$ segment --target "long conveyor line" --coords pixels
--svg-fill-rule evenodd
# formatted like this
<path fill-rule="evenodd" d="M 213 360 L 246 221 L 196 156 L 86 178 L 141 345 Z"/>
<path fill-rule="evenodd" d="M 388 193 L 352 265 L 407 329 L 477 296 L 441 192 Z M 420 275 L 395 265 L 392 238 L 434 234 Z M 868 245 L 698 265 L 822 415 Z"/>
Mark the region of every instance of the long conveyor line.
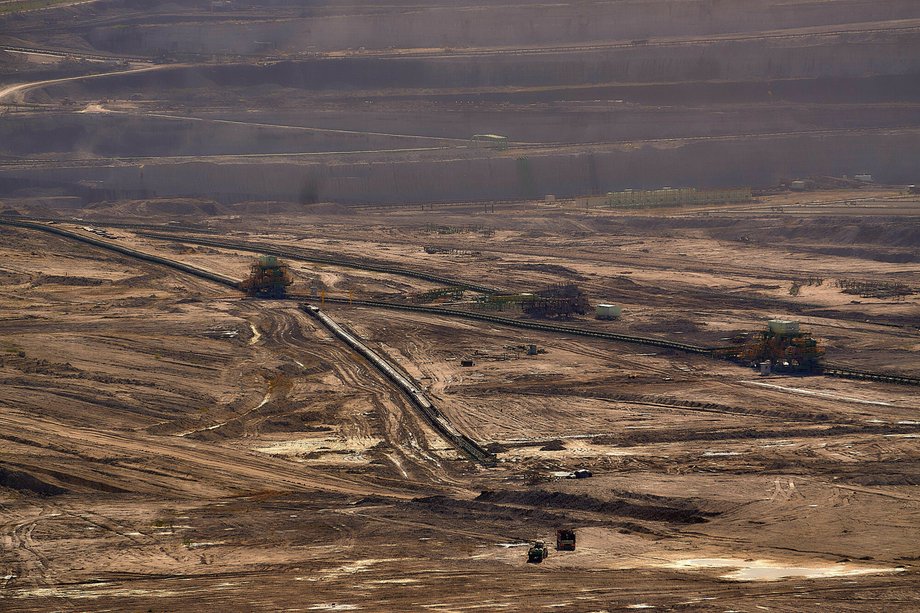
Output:
<path fill-rule="evenodd" d="M 457 431 L 431 402 L 424 393 L 419 390 L 384 359 L 367 347 L 356 336 L 349 333 L 315 307 L 304 306 L 303 310 L 318 320 L 335 335 L 366 358 L 409 397 L 415 407 L 419 409 L 428 423 L 469 458 L 486 466 L 495 466 L 495 457 L 473 440 Z M 75 240 L 142 260 L 170 267 L 195 276 L 236 288 L 240 285 L 234 279 L 166 258 L 146 253 L 52 226 L 20 221 L 0 220 L 0 224 L 39 230 Z"/>
<path fill-rule="evenodd" d="M 479 320 L 511 327 L 561 333 L 678 350 L 686 352 L 711 356 L 722 347 L 705 347 L 663 339 L 620 334 L 541 322 L 515 319 L 468 311 L 376 301 L 365 301 L 326 297 L 324 301 L 333 303 L 418 312 L 443 316 Z M 920 386 L 920 378 L 894 373 L 881 373 L 859 370 L 836 364 L 828 364 L 822 372 L 825 376 Z M 292 296 L 292 298 L 316 302 L 317 298 L 305 296 Z"/>
<path fill-rule="evenodd" d="M 212 281 L 237 289 L 239 288 L 239 281 L 232 278 L 166 258 L 137 250 L 53 226 L 34 222 L 8 219 L 0 219 L 0 225 L 6 225 L 42 231 L 88 244 L 135 258 L 173 268 L 192 275 Z"/>
<path fill-rule="evenodd" d="M 378 262 L 335 257 L 313 254 L 297 249 L 284 249 L 270 244 L 257 242 L 233 242 L 201 237 L 192 237 L 152 232 L 136 232 L 139 236 L 161 240 L 167 240 L 237 250 L 249 251 L 286 258 L 290 260 L 324 264 L 391 274 L 416 278 L 483 293 L 501 293 L 499 289 L 459 279 L 442 276 L 422 271 L 398 267 Z"/>
<path fill-rule="evenodd" d="M 514 319 L 483 313 L 436 307 L 431 307 L 376 301 L 351 300 L 343 298 L 327 298 L 322 299 L 326 302 L 350 304 L 375 308 L 384 308 L 393 309 L 484 321 L 513 327 L 569 334 L 673 349 L 698 354 L 711 354 L 715 348 L 705 347 L 663 339 L 628 335 L 535 321 Z M 320 300 L 317 298 L 299 295 L 291 297 L 309 301 Z"/>
<path fill-rule="evenodd" d="M 920 378 L 892 373 L 879 373 L 859 370 L 833 364 L 827 364 L 821 373 L 827 376 L 842 378 L 883 382 L 904 385 L 920 386 Z"/>
<path fill-rule="evenodd" d="M 496 457 L 472 439 L 458 431 L 431 402 L 427 395 L 382 356 L 371 349 L 356 335 L 347 331 L 340 325 L 331 319 L 316 306 L 305 304 L 300 306 L 307 314 L 316 319 L 333 334 L 365 358 L 404 393 L 427 421 L 435 430 L 471 459 L 486 466 L 495 466 Z"/>
<path fill-rule="evenodd" d="M 352 304 L 374 308 L 384 308 L 427 313 L 442 316 L 484 321 L 505 326 L 581 336 L 673 349 L 703 355 L 712 355 L 717 348 L 700 346 L 663 339 L 621 334 L 535 321 L 514 319 L 476 312 L 375 301 L 353 301 L 348 299 L 328 297 L 324 300 L 331 303 Z M 18 220 L 0 219 L 0 225 L 15 226 L 47 232 L 140 259 L 163 265 L 209 280 L 238 289 L 240 284 L 234 279 L 166 258 L 146 253 L 45 224 Z M 827 364 L 824 371 L 826 376 L 920 386 L 920 378 L 894 373 L 880 373 L 853 369 L 842 365 Z M 305 295 L 292 295 L 291 299 L 308 301 L 316 299 Z"/>

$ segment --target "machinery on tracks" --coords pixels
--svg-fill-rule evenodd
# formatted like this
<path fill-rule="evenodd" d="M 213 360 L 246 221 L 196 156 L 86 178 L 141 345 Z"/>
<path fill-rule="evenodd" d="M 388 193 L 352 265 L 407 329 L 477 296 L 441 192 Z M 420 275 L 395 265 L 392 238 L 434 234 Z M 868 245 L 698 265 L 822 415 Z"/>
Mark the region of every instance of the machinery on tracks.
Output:
<path fill-rule="evenodd" d="M 554 323 L 509 318 L 481 312 L 380 301 L 352 300 L 348 298 L 325 297 L 324 302 L 427 313 L 441 316 L 484 321 L 505 326 L 651 346 L 726 359 L 740 361 L 743 345 L 750 340 L 750 336 L 740 338 L 735 346 L 725 347 L 707 347 L 666 339 L 623 334 L 582 328 Z M 0 219 L 0 225 L 11 226 L 50 233 L 141 260 L 168 267 L 224 286 L 240 289 L 239 282 L 226 276 L 161 256 L 143 252 L 108 241 L 43 223 L 18 219 Z M 816 343 L 813 347 L 808 343 L 804 343 L 802 356 L 816 358 L 805 361 L 827 376 L 914 386 L 920 386 L 920 377 L 902 374 L 864 371 L 838 364 L 822 364 L 824 350 Z M 304 295 L 290 295 L 286 298 L 309 301 L 317 298 Z"/>
<path fill-rule="evenodd" d="M 294 283 L 288 265 L 273 255 L 262 255 L 251 265 L 249 277 L 240 282 L 240 288 L 251 297 L 257 297 L 283 299 L 287 296 L 287 287 Z"/>
<path fill-rule="evenodd" d="M 593 330 L 555 323 L 505 317 L 474 311 L 391 302 L 328 297 L 323 302 L 375 308 L 384 308 L 483 321 L 519 328 L 559 333 L 660 347 L 699 354 L 711 354 L 714 349 L 666 339 L 630 335 L 598 330 Z M 304 295 L 295 297 L 307 301 L 319 301 L 314 297 Z"/>
<path fill-rule="evenodd" d="M 590 307 L 586 295 L 577 285 L 571 284 L 551 286 L 538 291 L 522 303 L 522 311 L 529 316 L 537 318 L 569 318 L 574 314 L 582 315 L 586 314 Z"/>
<path fill-rule="evenodd" d="M 490 310 L 517 310 L 535 319 L 567 319 L 575 315 L 585 315 L 590 308 L 586 294 L 575 284 L 560 284 L 547 287 L 532 293 L 507 294 L 493 293 L 481 297 L 477 300 L 481 307 Z"/>
<path fill-rule="evenodd" d="M 823 361 L 825 350 L 809 333 L 800 331 L 799 322 L 773 319 L 769 321 L 766 330 L 747 335 L 735 337 L 740 346 L 716 350 L 713 354 L 760 368 L 763 375 L 772 372 L 780 372 L 806 374 L 820 374 L 824 369 Z"/>

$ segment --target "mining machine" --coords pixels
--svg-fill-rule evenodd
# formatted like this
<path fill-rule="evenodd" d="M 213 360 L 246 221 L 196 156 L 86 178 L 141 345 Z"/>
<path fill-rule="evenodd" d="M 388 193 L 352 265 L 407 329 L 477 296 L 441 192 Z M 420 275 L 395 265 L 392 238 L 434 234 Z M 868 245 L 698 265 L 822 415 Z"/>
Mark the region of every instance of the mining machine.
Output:
<path fill-rule="evenodd" d="M 564 284 L 551 286 L 538 291 L 534 294 L 526 297 L 521 303 L 522 311 L 526 314 L 536 318 L 569 318 L 576 314 L 585 315 L 590 307 L 586 295 L 576 284 Z"/>
<path fill-rule="evenodd" d="M 240 287 L 250 296 L 268 298 L 282 298 L 286 296 L 287 289 L 293 282 L 288 265 L 275 256 L 269 255 L 262 255 L 251 265 L 249 277 L 240 283 Z"/>
<path fill-rule="evenodd" d="M 544 541 L 535 541 L 529 549 L 527 561 L 529 563 L 541 563 L 548 555 L 548 549 Z"/>
<path fill-rule="evenodd" d="M 556 549 L 560 551 L 574 551 L 576 547 L 576 534 L 574 529 L 558 529 L 556 532 L 557 543 L 556 544 Z"/>
<path fill-rule="evenodd" d="M 800 331 L 798 322 L 782 320 L 770 320 L 766 330 L 745 335 L 735 338 L 738 346 L 721 349 L 716 352 L 719 356 L 738 361 L 744 364 L 756 366 L 767 362 L 772 372 L 787 372 L 807 374 L 820 373 L 823 369 L 824 348 L 809 333 Z"/>

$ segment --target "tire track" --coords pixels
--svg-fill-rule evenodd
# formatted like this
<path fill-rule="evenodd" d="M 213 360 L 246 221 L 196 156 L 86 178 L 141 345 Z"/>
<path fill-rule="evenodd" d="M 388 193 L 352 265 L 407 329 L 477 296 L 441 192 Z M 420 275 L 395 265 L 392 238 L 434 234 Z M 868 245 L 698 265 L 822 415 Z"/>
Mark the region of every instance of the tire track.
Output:
<path fill-rule="evenodd" d="M 369 439 L 379 435 L 392 450 L 385 454 L 399 471 L 407 479 L 421 483 L 439 483 L 454 486 L 459 485 L 429 446 L 428 440 L 433 433 L 427 433 L 418 421 L 412 418 L 412 412 L 403 398 L 377 373 L 350 351 L 337 345 L 317 344 L 316 337 L 308 338 L 304 330 L 320 331 L 300 310 L 282 306 L 278 308 L 264 308 L 245 314 L 249 317 L 258 317 L 258 323 L 263 332 L 263 342 L 273 353 L 298 363 L 306 359 L 327 365 L 335 377 L 353 394 L 368 398 L 379 421 L 375 426 L 358 414 L 340 414 L 341 436 Z M 284 397 L 275 396 L 267 403 L 239 417 L 247 436 L 254 436 L 263 421 L 287 414 L 273 409 L 279 404 L 284 405 L 288 400 Z"/>

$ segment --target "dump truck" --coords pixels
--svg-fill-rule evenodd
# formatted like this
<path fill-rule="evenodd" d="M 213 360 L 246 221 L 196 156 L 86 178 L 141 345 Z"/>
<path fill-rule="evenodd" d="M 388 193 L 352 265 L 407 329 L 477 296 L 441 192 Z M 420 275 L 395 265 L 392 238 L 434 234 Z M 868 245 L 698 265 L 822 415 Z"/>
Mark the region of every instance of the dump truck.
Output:
<path fill-rule="evenodd" d="M 528 550 L 528 554 L 527 563 L 541 563 L 548 555 L 548 550 L 544 541 L 535 541 Z"/>
<path fill-rule="evenodd" d="M 576 535 L 573 529 L 564 528 L 556 530 L 556 549 L 559 551 L 574 551 L 576 547 Z"/>

